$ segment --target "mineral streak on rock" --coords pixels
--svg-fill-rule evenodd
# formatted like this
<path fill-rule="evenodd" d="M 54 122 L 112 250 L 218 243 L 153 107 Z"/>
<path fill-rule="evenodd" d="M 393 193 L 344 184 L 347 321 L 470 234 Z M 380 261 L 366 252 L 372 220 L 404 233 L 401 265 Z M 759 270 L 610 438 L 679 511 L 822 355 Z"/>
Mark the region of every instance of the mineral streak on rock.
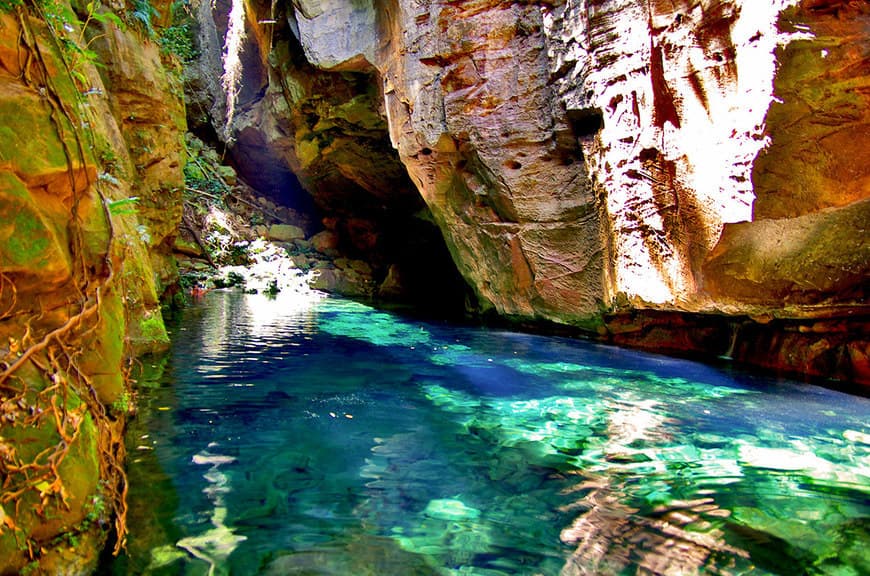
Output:
<path fill-rule="evenodd" d="M 754 195 L 751 178 L 752 161 L 765 144 L 764 118 L 773 95 L 774 48 L 788 38 L 776 30 L 779 11 L 794 2 L 648 2 L 621 0 L 606 2 L 569 2 L 544 14 L 554 81 L 565 108 L 602 110 L 602 128 L 597 138 L 583 142 L 589 169 L 606 194 L 606 207 L 613 234 L 613 290 L 647 302 L 663 304 L 697 299 L 698 266 L 716 242 L 724 223 L 751 220 Z"/>

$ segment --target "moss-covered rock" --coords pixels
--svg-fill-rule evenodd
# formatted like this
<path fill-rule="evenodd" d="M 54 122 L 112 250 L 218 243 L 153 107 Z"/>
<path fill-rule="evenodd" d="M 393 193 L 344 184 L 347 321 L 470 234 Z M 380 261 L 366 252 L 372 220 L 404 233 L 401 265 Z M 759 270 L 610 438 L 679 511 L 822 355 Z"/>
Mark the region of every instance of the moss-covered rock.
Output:
<path fill-rule="evenodd" d="M 5 514 L 13 518 L 15 529 L 10 529 L 8 524 L 0 534 L 0 567 L 22 569 L 28 562 L 28 541 L 48 549 L 56 536 L 72 531 L 85 519 L 87 503 L 97 496 L 100 478 L 98 439 L 100 432 L 82 399 L 73 389 L 57 382 L 66 382 L 67 375 L 60 374 L 53 382 L 32 365 L 19 370 L 18 377 L 28 382 L 28 390 L 21 401 L 29 407 L 27 411 L 41 415 L 35 418 L 15 418 L 11 424 L 8 417 L 0 428 L 0 437 L 6 451 L 11 447 L 18 462 L 38 466 L 27 475 L 15 474 L 7 477 L 4 493 L 9 494 L 21 490 L 21 496 L 6 504 Z M 49 465 L 50 461 L 58 462 L 54 476 Z M 67 415 L 59 421 L 54 417 L 54 412 Z M 59 429 L 59 422 L 67 440 L 62 439 Z M 49 396 L 39 395 L 47 391 Z"/>
<path fill-rule="evenodd" d="M 120 432 L 130 400 L 123 369 L 131 354 L 164 348 L 168 341 L 159 308 L 161 292 L 178 277 L 170 250 L 180 217 L 184 115 L 179 78 L 163 69 L 157 45 L 112 24 L 112 18 L 93 17 L 84 33 L 78 19 L 89 7 L 77 6 L 78 17 L 66 0 L 51 5 L 51 22 L 43 21 L 46 12 L 22 6 L 14 13 L 0 14 L 0 309 L 3 315 L 0 324 L 0 403 L 4 416 L 0 422 L 0 477 L 3 481 L 0 515 L 0 572 L 85 573 L 92 571 L 106 536 L 102 528 L 112 512 L 120 509 Z M 85 41 L 93 52 L 80 51 Z"/>
<path fill-rule="evenodd" d="M 95 391 L 101 403 L 108 406 L 117 401 L 125 392 L 124 376 L 118 368 L 122 362 L 124 354 L 124 340 L 126 328 L 123 299 L 119 291 L 112 291 L 103 296 L 99 322 L 91 333 L 78 363 L 80 369 L 89 374 Z"/>
<path fill-rule="evenodd" d="M 0 272 L 14 275 L 17 285 L 26 288 L 50 289 L 66 282 L 71 277 L 72 267 L 71 259 L 66 246 L 67 240 L 62 222 L 55 221 L 41 209 L 36 199 L 12 172 L 0 172 Z"/>

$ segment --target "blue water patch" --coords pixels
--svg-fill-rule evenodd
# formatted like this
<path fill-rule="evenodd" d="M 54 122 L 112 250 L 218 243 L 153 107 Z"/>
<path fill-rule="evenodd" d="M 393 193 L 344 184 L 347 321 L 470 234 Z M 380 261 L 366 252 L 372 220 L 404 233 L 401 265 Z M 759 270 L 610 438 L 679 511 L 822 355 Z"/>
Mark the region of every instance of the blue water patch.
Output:
<path fill-rule="evenodd" d="M 176 318 L 172 328 L 173 348 L 160 375 L 140 386 L 140 414 L 129 430 L 130 536 L 127 554 L 105 569 L 114 573 L 183 574 L 501 575 L 514 574 L 869 574 L 870 401 L 829 390 L 580 341 L 419 321 L 340 299 L 308 301 L 215 291 Z"/>

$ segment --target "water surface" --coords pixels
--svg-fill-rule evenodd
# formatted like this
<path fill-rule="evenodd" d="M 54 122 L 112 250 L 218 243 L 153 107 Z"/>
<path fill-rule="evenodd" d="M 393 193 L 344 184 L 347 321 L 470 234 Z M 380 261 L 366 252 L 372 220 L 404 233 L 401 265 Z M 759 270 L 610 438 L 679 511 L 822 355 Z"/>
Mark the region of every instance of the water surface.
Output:
<path fill-rule="evenodd" d="M 173 350 L 151 381 L 143 377 L 140 415 L 130 428 L 130 537 L 127 555 L 114 563 L 114 573 L 183 574 L 486 575 L 661 574 L 870 574 L 870 429 L 870 401 L 810 385 L 743 374 L 706 365 L 561 338 L 425 323 L 339 299 L 313 301 L 216 291 L 180 314 L 172 328 Z"/>

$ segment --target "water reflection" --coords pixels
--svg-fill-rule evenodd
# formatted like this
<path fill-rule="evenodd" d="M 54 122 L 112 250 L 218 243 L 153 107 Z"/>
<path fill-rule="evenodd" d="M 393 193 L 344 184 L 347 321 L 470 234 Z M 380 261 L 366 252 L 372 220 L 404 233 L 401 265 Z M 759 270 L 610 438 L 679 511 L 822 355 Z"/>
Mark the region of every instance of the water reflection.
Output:
<path fill-rule="evenodd" d="M 167 475 L 179 499 L 152 519 L 131 527 L 131 539 L 150 544 L 132 547 L 123 573 L 308 574 L 565 574 L 867 574 L 870 450 L 867 422 L 869 401 L 803 385 L 728 373 L 706 366 L 568 340 L 422 323 L 340 300 L 316 300 L 304 305 L 235 293 L 213 293 L 176 326 L 173 354 L 162 386 L 144 394 L 151 463 Z M 166 497 L 166 484 L 134 484 L 131 497 L 155 503 Z M 141 535 L 159 524 L 162 544 Z M 141 462 L 131 462 L 131 478 Z"/>

